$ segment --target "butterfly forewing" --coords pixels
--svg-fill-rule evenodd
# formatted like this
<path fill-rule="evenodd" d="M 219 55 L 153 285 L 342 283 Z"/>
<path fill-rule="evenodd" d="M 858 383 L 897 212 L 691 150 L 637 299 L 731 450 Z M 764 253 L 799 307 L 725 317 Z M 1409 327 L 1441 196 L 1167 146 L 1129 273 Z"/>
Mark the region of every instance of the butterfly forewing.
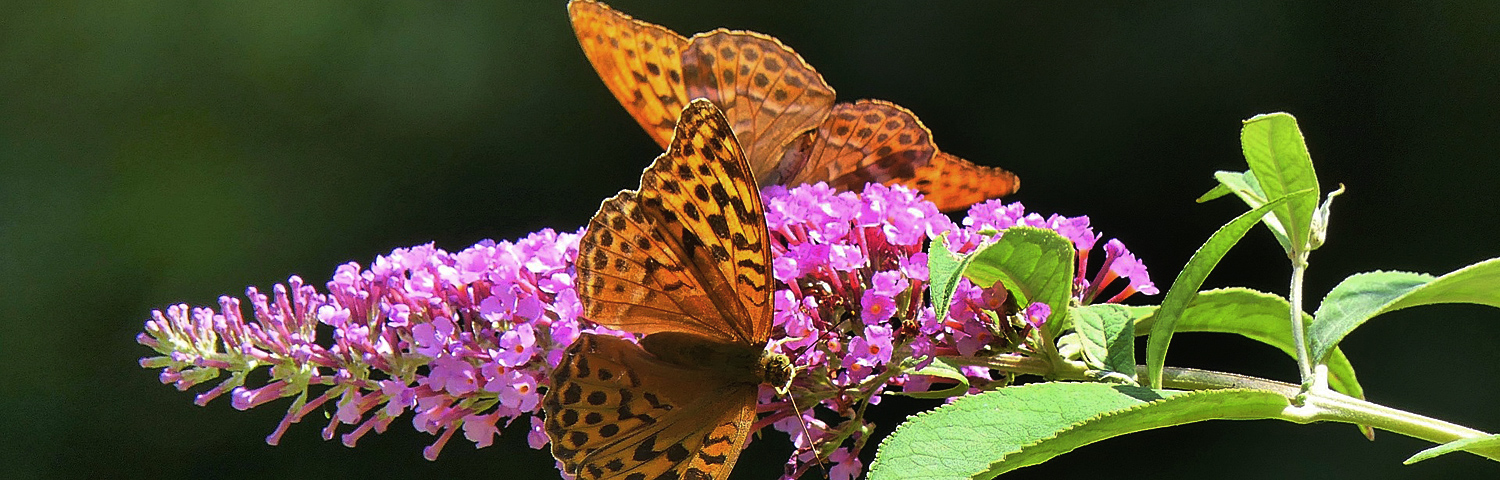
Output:
<path fill-rule="evenodd" d="M 659 145 L 665 147 L 670 140 L 679 113 L 688 101 L 682 80 L 681 56 L 688 43 L 686 38 L 666 28 L 638 20 L 602 4 L 587 0 L 574 0 L 568 4 L 570 19 L 584 53 L 609 89 Z"/>
<path fill-rule="evenodd" d="M 719 30 L 693 35 L 681 61 L 686 93 L 689 98 L 707 98 L 723 110 L 744 150 L 746 157 L 756 174 L 758 184 L 765 185 L 780 168 L 783 154 L 798 136 L 817 127 L 827 115 L 834 103 L 835 93 L 818 73 L 791 49 L 772 37 L 753 32 Z"/>
<path fill-rule="evenodd" d="M 561 364 L 553 371 L 552 386 L 558 393 L 549 393 L 544 404 L 547 432 L 553 443 L 552 451 L 567 471 L 586 479 L 640 478 L 703 479 L 725 479 L 733 466 L 755 418 L 755 384 L 726 382 L 718 372 L 687 368 L 657 360 L 635 345 L 615 337 L 585 334 L 569 348 Z"/>
<path fill-rule="evenodd" d="M 683 111 L 676 135 L 664 161 L 659 160 L 642 175 L 641 202 L 651 208 L 659 206 L 663 217 L 681 240 L 682 251 L 689 254 L 690 271 L 701 276 L 710 291 L 707 297 L 728 320 L 739 344 L 763 345 L 769 337 L 771 284 L 769 247 L 762 203 L 752 170 L 748 169 L 744 155 L 722 112 L 709 101 L 698 99 Z"/>
<path fill-rule="evenodd" d="M 646 335 L 661 331 L 683 331 L 726 342 L 760 345 L 769 337 L 769 299 L 770 293 L 769 254 L 761 200 L 723 115 L 709 101 L 697 100 L 685 109 L 671 145 L 643 174 L 639 193 L 625 192 L 604 202 L 579 245 L 578 278 L 585 315 L 597 323 Z"/>

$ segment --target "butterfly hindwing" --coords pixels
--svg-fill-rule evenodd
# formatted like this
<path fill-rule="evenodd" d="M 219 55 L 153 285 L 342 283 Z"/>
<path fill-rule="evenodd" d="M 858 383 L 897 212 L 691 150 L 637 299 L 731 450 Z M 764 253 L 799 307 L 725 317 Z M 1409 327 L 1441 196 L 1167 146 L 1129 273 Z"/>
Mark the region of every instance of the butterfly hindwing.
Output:
<path fill-rule="evenodd" d="M 552 376 L 552 388 L 559 393 L 546 396 L 546 431 L 553 440 L 553 455 L 581 479 L 643 478 L 702 479 L 724 479 L 735 463 L 755 417 L 755 384 L 729 382 L 717 371 L 692 368 L 661 361 L 625 340 L 605 335 L 583 334 L 569 349 Z"/>
<path fill-rule="evenodd" d="M 826 181 L 837 189 L 859 190 L 867 183 L 886 183 L 914 178 L 918 167 L 928 164 L 936 150 L 930 139 L 930 131 L 909 111 L 892 103 L 876 100 L 861 100 L 856 103 L 839 103 L 816 131 L 800 167 L 789 183 L 796 184 Z"/>
<path fill-rule="evenodd" d="M 906 186 L 922 193 L 942 211 L 958 210 L 988 199 L 1006 196 L 1019 189 L 1020 181 L 1016 175 L 1003 169 L 983 166 L 944 152 L 937 152 L 929 163 L 916 169 L 916 177 L 899 182 Z"/>
<path fill-rule="evenodd" d="M 755 172 L 758 184 L 764 185 L 773 180 L 772 174 L 780 170 L 783 154 L 798 136 L 817 127 L 827 115 L 834 104 L 835 92 L 813 68 L 791 49 L 774 38 L 759 33 L 720 29 L 692 36 L 681 61 L 686 93 L 689 98 L 707 98 L 723 110 L 745 151 L 746 158 Z"/>
<path fill-rule="evenodd" d="M 588 0 L 573 0 L 568 5 L 570 20 L 585 54 L 608 88 L 655 141 L 664 148 L 669 142 L 679 113 L 688 101 L 682 80 L 681 56 L 689 41 L 679 34 L 663 27 L 635 19 L 603 4 Z"/>
<path fill-rule="evenodd" d="M 680 330 L 724 342 L 760 345 L 769 337 L 769 317 L 770 257 L 762 203 L 742 154 L 722 114 L 707 100 L 696 100 L 684 111 L 670 147 L 643 174 L 639 192 L 624 192 L 604 202 L 579 245 L 578 280 L 585 315 L 599 324 L 643 334 Z"/>
<path fill-rule="evenodd" d="M 938 150 L 932 141 L 930 131 L 911 111 L 892 103 L 879 100 L 860 100 L 855 103 L 839 103 L 804 146 L 799 167 L 787 183 L 795 184 L 825 181 L 837 189 L 859 190 L 867 183 L 902 184 L 921 192 L 941 210 L 947 211 L 965 208 L 971 204 L 1013 193 L 1019 186 L 1019 180 L 1013 173 L 997 168 L 981 166 Z"/>

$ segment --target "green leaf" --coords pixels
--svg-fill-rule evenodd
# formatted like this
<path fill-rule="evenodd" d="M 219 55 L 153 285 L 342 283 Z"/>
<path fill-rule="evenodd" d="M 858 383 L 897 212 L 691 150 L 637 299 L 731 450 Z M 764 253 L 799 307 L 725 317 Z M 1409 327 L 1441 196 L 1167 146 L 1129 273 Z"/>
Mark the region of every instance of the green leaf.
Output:
<path fill-rule="evenodd" d="M 1234 192 L 1222 179 L 1219 184 L 1203 194 L 1194 201 L 1197 203 L 1204 203 L 1227 195 Z M 1216 177 L 1222 174 L 1243 175 L 1236 172 L 1228 172 L 1220 171 L 1215 174 Z"/>
<path fill-rule="evenodd" d="M 945 319 L 950 308 L 958 280 L 962 274 L 962 269 L 969 259 L 965 257 L 960 257 L 949 250 L 946 242 L 947 236 L 943 235 L 934 240 L 930 245 L 928 254 L 929 266 L 930 291 L 929 296 L 935 309 L 936 318 Z"/>
<path fill-rule="evenodd" d="M 941 390 L 917 392 L 899 392 L 887 391 L 882 395 L 901 395 L 915 398 L 934 399 L 941 399 L 953 397 L 965 394 L 970 386 L 968 379 L 958 368 L 940 358 L 934 359 L 928 366 L 908 373 L 910 375 L 919 375 L 932 376 L 955 381 L 957 385 Z"/>
<path fill-rule="evenodd" d="M 1251 208 L 1256 208 L 1266 203 L 1267 198 L 1253 172 L 1233 172 L 1221 171 L 1215 173 L 1215 178 L 1221 182 L 1218 188 L 1227 188 Z M 1262 216 L 1262 221 L 1285 251 L 1291 251 L 1290 243 L 1285 228 L 1273 213 Z M 1201 203 L 1206 200 L 1207 195 L 1197 200 Z"/>
<path fill-rule="evenodd" d="M 1147 364 L 1147 378 L 1150 385 L 1159 388 L 1167 350 L 1176 324 L 1185 308 L 1194 298 L 1207 276 L 1233 245 L 1237 243 L 1264 214 L 1292 198 L 1302 198 L 1312 193 L 1312 190 L 1303 190 L 1274 199 L 1239 216 L 1217 230 L 1193 256 L 1174 281 L 1157 312 L 1157 319 L 1151 330 L 1151 335 L 1148 341 Z"/>
<path fill-rule="evenodd" d="M 1436 278 L 1430 275 L 1404 272 L 1371 272 L 1352 275 L 1331 290 L 1316 311 L 1308 332 L 1312 358 L 1320 360 L 1347 335 L 1366 321 L 1380 314 L 1413 306 L 1443 303 L 1470 303 L 1500 307 L 1500 257 L 1474 264 Z"/>
<path fill-rule="evenodd" d="M 962 397 L 946 406 L 912 417 L 882 442 L 868 474 L 871 480 L 990 478 L 1009 471 L 1039 463 L 1094 442 L 1134 432 L 1213 419 L 1273 419 L 1289 405 L 1286 398 L 1274 393 L 1250 390 L 1172 391 L 1093 383 L 1060 383 L 1056 382 L 1010 387 L 978 395 Z"/>
<path fill-rule="evenodd" d="M 1254 176 L 1253 172 L 1248 171 L 1244 172 L 1218 171 L 1214 173 L 1214 178 L 1221 183 L 1209 192 L 1214 193 L 1222 189 L 1227 193 L 1234 193 L 1252 208 L 1264 204 L 1266 200 L 1265 193 Z M 1206 194 L 1198 199 L 1197 203 L 1202 203 L 1208 200 L 1214 199 L 1224 196 L 1221 194 L 1210 197 Z"/>
<path fill-rule="evenodd" d="M 1176 333 L 1200 332 L 1237 334 L 1279 349 L 1295 360 L 1296 356 L 1289 317 L 1290 305 L 1285 299 L 1276 295 L 1243 288 L 1228 288 L 1200 292 L 1184 311 L 1175 328 Z M 1330 387 L 1351 397 L 1364 398 L 1352 365 L 1340 350 L 1335 348 L 1327 360 Z M 1151 329 L 1157 319 L 1154 315 L 1145 315 L 1136 325 L 1137 332 Z M 1311 322 L 1312 316 L 1304 314 L 1304 322 Z"/>
<path fill-rule="evenodd" d="M 1133 379 L 1137 370 L 1134 355 L 1134 311 L 1129 307 L 1116 304 L 1098 304 L 1072 309 L 1073 326 L 1080 335 L 1084 357 L 1089 366 L 1098 369 L 1126 374 Z"/>
<path fill-rule="evenodd" d="M 1001 280 L 1022 309 L 1034 301 L 1047 304 L 1051 309 L 1045 332 L 1049 338 L 1055 338 L 1064 325 L 1072 290 L 1075 254 L 1072 243 L 1053 230 L 1030 227 L 1012 227 L 1005 230 L 999 240 L 977 250 L 969 256 L 968 262 L 963 268 L 963 274 L 978 286 L 989 286 Z"/>
<path fill-rule="evenodd" d="M 1278 198 L 1291 192 L 1310 190 L 1316 193 L 1309 197 L 1300 197 L 1275 208 L 1272 212 L 1285 229 L 1292 246 L 1288 251 L 1307 251 L 1311 232 L 1310 226 L 1319 198 L 1319 186 L 1310 156 L 1295 118 L 1284 112 L 1256 116 L 1245 121 L 1241 134 L 1242 149 L 1246 160 L 1265 194 L 1265 198 Z"/>
<path fill-rule="evenodd" d="M 1458 451 L 1479 451 L 1484 450 L 1493 451 L 1500 451 L 1500 434 L 1487 436 L 1460 439 L 1421 451 L 1404 461 L 1403 464 L 1409 465 L 1438 456 Z"/>

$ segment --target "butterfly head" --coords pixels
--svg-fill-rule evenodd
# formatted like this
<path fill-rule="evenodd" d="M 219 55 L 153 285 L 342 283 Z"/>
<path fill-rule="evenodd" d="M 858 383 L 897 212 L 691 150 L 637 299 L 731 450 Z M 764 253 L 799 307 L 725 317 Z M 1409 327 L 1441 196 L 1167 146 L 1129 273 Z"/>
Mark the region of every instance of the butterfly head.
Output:
<path fill-rule="evenodd" d="M 766 350 L 758 361 L 758 372 L 763 382 L 772 386 L 776 391 L 778 395 L 787 395 L 794 375 L 794 369 L 790 359 L 784 355 Z"/>

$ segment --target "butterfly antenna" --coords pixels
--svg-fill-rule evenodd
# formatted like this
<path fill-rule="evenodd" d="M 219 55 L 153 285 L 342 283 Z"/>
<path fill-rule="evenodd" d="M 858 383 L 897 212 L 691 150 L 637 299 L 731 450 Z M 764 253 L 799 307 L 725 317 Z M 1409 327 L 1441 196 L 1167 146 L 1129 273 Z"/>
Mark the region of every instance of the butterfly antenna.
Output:
<path fill-rule="evenodd" d="M 805 420 L 802 416 L 802 409 L 798 406 L 794 396 L 788 391 L 786 395 L 793 408 L 794 412 L 798 419 L 805 438 L 808 440 L 808 449 L 814 454 L 814 458 L 817 462 L 820 469 L 826 474 L 828 470 L 822 459 L 814 439 L 810 433 Z"/>
<path fill-rule="evenodd" d="M 802 418 L 802 410 L 796 401 L 795 397 L 791 392 L 791 387 L 793 380 L 797 377 L 797 372 L 805 369 L 794 365 L 792 367 L 792 374 L 784 386 L 775 386 L 777 393 L 786 397 L 791 405 L 804 435 L 808 442 L 810 451 L 814 454 L 814 458 L 825 475 L 828 470 L 821 457 L 815 444 L 814 438 L 811 434 L 807 426 L 807 422 Z M 781 345 L 790 340 L 785 338 L 772 341 L 772 347 L 777 350 L 781 350 Z"/>

